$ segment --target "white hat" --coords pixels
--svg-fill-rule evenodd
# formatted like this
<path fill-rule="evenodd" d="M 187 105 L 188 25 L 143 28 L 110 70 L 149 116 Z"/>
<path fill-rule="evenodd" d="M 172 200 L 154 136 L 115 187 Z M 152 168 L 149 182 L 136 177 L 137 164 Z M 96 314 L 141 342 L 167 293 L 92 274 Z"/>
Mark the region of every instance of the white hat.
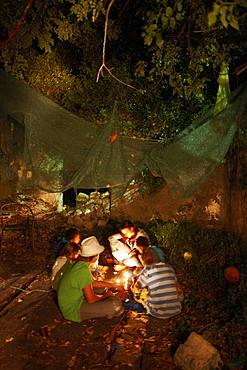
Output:
<path fill-rule="evenodd" d="M 99 254 L 103 252 L 104 248 L 102 245 L 100 245 L 96 237 L 94 236 L 92 236 L 85 239 L 81 242 L 81 250 L 80 252 L 81 256 L 86 257 L 90 257 Z"/>

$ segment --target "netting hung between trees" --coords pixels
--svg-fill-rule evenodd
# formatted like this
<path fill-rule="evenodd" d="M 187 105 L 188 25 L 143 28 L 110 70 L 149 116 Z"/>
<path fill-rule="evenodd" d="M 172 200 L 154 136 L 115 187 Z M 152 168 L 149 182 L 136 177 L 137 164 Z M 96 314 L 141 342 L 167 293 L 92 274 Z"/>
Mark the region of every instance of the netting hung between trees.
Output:
<path fill-rule="evenodd" d="M 146 166 L 153 175 L 163 177 L 174 194 L 179 197 L 187 198 L 192 194 L 211 176 L 213 172 L 222 162 L 232 142 L 238 126 L 241 130 L 247 126 L 247 85 L 242 85 L 229 96 L 224 109 L 217 113 L 217 105 L 209 110 L 184 130 L 178 134 L 174 141 L 167 145 L 145 140 L 116 136 L 115 125 L 118 117 L 114 109 L 111 118 L 104 128 L 99 128 L 72 114 L 58 105 L 0 69 L 0 183 L 2 187 L 8 185 L 13 193 L 26 190 L 36 186 L 48 192 L 63 192 L 70 188 L 110 188 L 117 196 L 121 197 L 132 180 L 136 178 Z"/>

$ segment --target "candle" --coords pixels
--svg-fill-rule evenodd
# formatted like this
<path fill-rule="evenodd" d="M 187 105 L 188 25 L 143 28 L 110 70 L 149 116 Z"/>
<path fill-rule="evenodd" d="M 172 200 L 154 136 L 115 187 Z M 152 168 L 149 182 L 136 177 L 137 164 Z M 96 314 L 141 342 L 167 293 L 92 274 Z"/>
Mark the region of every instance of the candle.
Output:
<path fill-rule="evenodd" d="M 124 287 L 125 290 L 128 290 L 129 277 L 132 275 L 126 272 L 124 274 L 125 278 Z"/>

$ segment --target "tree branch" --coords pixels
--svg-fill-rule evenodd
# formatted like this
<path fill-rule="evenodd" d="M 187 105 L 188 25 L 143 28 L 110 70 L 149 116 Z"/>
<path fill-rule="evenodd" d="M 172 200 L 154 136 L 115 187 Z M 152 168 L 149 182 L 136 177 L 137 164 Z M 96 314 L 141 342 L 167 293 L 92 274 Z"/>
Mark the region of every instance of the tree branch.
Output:
<path fill-rule="evenodd" d="M 108 73 L 116 80 L 124 85 L 129 87 L 135 90 L 140 91 L 140 90 L 122 81 L 116 77 L 106 65 L 105 59 L 106 45 L 107 36 L 109 17 L 109 13 L 112 6 L 115 0 L 111 0 L 108 6 L 106 13 L 105 23 L 104 32 L 104 37 L 102 55 L 102 64 L 98 71 L 96 81 L 97 83 L 99 80 L 101 74 L 103 77 L 103 69 L 105 68 Z"/>
<path fill-rule="evenodd" d="M 19 29 L 23 22 L 30 7 L 31 7 L 33 0 L 29 0 L 29 1 L 26 7 L 18 24 L 13 32 L 4 43 L 0 46 L 0 50 L 13 38 Z"/>

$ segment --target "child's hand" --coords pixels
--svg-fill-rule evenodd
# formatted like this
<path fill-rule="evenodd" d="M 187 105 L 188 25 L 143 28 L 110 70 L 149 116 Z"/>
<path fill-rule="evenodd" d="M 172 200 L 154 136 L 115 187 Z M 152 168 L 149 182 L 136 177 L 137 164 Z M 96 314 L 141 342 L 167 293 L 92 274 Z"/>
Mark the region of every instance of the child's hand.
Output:
<path fill-rule="evenodd" d="M 125 289 L 123 285 L 118 285 L 120 286 L 115 286 L 115 288 L 116 288 L 118 292 L 125 292 Z"/>
<path fill-rule="evenodd" d="M 109 296 L 115 295 L 114 294 L 111 290 L 107 290 L 104 294 L 104 296 L 103 294 L 104 298 L 107 298 Z"/>
<path fill-rule="evenodd" d="M 136 250 L 133 250 L 129 252 L 129 255 L 132 256 L 136 256 L 137 253 Z"/>
<path fill-rule="evenodd" d="M 126 299 L 128 292 L 127 291 L 121 292 L 123 291 L 118 291 L 115 295 L 123 301 Z"/>

